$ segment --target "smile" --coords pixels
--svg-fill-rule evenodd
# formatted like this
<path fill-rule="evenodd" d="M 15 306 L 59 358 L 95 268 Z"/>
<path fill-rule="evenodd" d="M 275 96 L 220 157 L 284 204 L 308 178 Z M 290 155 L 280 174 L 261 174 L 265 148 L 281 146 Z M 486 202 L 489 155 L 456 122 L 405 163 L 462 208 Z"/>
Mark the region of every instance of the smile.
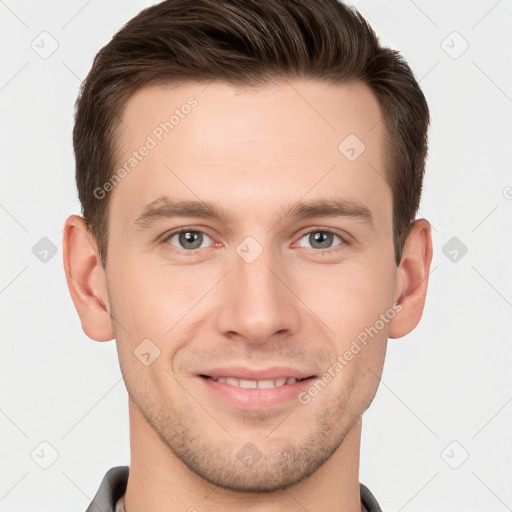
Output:
<path fill-rule="evenodd" d="M 215 377 L 203 376 L 215 382 L 223 383 L 240 388 L 251 389 L 268 389 L 294 384 L 298 381 L 304 380 L 306 379 L 298 379 L 294 377 L 283 377 L 275 379 L 258 380 L 240 379 L 235 377 L 223 376 Z"/>

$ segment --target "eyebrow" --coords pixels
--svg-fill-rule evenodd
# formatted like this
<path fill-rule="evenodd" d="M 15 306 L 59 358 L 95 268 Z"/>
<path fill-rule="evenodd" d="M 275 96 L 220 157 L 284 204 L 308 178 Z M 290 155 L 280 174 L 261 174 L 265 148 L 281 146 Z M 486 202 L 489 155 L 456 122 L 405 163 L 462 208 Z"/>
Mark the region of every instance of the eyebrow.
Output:
<path fill-rule="evenodd" d="M 219 205 L 210 202 L 190 200 L 174 200 L 167 196 L 161 196 L 144 207 L 143 212 L 135 219 L 134 224 L 136 229 L 144 229 L 161 220 L 176 217 L 192 217 L 216 220 L 227 225 L 231 218 L 230 213 Z M 291 218 L 300 219 L 305 219 L 317 217 L 347 217 L 359 219 L 374 227 L 374 218 L 368 207 L 359 201 L 345 198 L 327 198 L 308 201 L 299 201 L 287 207 L 282 207 L 274 219 L 273 226 L 283 221 Z"/>

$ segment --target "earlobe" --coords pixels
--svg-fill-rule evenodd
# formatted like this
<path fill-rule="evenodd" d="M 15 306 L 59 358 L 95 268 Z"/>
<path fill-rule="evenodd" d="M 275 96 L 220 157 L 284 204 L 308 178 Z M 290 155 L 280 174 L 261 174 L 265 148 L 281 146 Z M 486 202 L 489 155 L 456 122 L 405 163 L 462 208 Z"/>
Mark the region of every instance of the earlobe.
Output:
<path fill-rule="evenodd" d="M 105 272 L 101 264 L 95 239 L 87 227 L 83 218 L 73 214 L 65 222 L 63 237 L 63 255 L 67 284 L 73 301 L 81 321 L 82 327 L 87 336 L 96 341 L 107 341 L 114 338 L 114 334 L 110 314 Z"/>
<path fill-rule="evenodd" d="M 424 218 L 415 221 L 404 247 L 401 261 L 397 270 L 396 291 L 396 301 L 400 306 L 400 311 L 389 324 L 389 338 L 399 338 L 411 332 L 418 324 L 422 316 L 427 292 L 429 275 L 433 249 L 432 249 L 431 226 Z"/>

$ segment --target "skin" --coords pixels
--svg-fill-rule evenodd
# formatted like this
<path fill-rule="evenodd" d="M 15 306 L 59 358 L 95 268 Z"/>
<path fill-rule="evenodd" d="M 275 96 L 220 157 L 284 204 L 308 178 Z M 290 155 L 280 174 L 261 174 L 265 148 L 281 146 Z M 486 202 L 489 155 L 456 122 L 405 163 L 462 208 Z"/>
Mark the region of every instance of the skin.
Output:
<path fill-rule="evenodd" d="M 360 511 L 359 468 L 362 416 L 376 394 L 389 338 L 402 337 L 417 326 L 423 311 L 432 254 L 430 224 L 424 219 L 417 220 L 407 241 L 400 266 L 394 264 L 391 190 L 385 179 L 384 130 L 379 105 L 373 93 L 362 83 L 337 85 L 305 80 L 284 81 L 256 89 L 244 89 L 225 84 L 146 87 L 130 98 L 125 109 L 118 156 L 120 166 L 173 111 L 194 96 L 199 104 L 110 193 L 108 264 L 102 269 L 95 241 L 80 217 L 73 215 L 66 220 L 64 235 L 64 260 L 69 289 L 86 334 L 98 342 L 116 338 L 120 364 L 129 396 L 131 463 L 125 502 L 126 512 L 196 510 L 203 511 Z M 251 408 L 237 407 L 212 392 L 198 374 L 218 366 L 270 367 L 290 366 L 320 377 L 361 333 L 399 301 L 401 310 L 305 405 L 294 398 L 272 407 Z M 161 218 L 141 229 L 134 224 L 147 205 L 165 195 L 181 200 L 200 200 L 215 203 L 230 213 L 228 221 L 193 217 Z M 336 216 L 301 219 L 283 217 L 283 212 L 294 202 L 333 198 L 360 202 L 372 213 L 373 225 L 359 217 Z M 352 163 L 337 148 L 348 134 L 356 134 L 365 144 L 366 150 Z M 202 245 L 194 253 L 180 236 L 169 237 L 169 232 L 180 227 L 204 233 Z M 161 353 L 148 367 L 133 354 L 143 339 L 150 339 Z M 249 236 L 255 238 L 263 252 L 249 264 L 236 249 Z M 244 446 L 258 452 L 259 460 L 245 465 L 237 455 Z M 325 247 L 314 243 L 308 233 L 333 232 Z"/>

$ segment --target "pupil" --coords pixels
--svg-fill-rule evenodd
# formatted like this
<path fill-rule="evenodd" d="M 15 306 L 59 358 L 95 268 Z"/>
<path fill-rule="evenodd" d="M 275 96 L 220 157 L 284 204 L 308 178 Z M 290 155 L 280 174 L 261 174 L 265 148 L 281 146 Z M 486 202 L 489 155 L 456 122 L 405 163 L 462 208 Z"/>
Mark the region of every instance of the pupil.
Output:
<path fill-rule="evenodd" d="M 191 249 L 195 249 L 200 247 L 202 242 L 202 235 L 197 232 L 192 232 L 186 231 L 188 232 L 182 232 L 179 237 L 180 244 L 186 248 Z M 192 246 L 188 245 L 186 244 L 191 244 Z"/>
<path fill-rule="evenodd" d="M 328 248 L 332 241 L 332 233 L 322 232 L 324 231 L 321 231 L 310 234 L 310 242 L 313 247 L 324 248 Z M 315 244 L 319 244 L 316 247 Z"/>

